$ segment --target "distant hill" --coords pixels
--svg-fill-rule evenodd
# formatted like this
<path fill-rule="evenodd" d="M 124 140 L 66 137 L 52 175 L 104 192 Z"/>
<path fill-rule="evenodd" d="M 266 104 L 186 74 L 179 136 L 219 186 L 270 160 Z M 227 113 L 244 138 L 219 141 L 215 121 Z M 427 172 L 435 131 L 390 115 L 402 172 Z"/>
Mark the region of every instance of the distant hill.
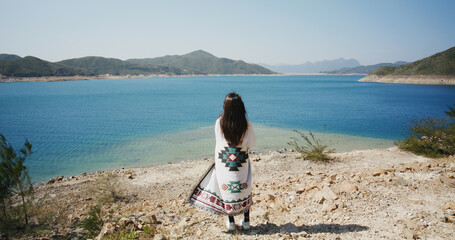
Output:
<path fill-rule="evenodd" d="M 455 46 L 445 51 L 440 52 L 428 57 L 414 62 L 410 64 L 402 65 L 398 67 L 382 67 L 371 73 L 373 75 L 378 75 L 382 76 L 389 75 L 436 75 L 451 76 L 455 76 Z"/>
<path fill-rule="evenodd" d="M 274 72 L 255 64 L 249 64 L 239 60 L 237 61 L 225 58 L 218 58 L 209 53 L 200 50 L 183 55 L 166 56 L 155 58 L 122 60 L 113 58 L 95 57 L 88 57 L 69 59 L 54 63 L 30 56 L 23 58 L 16 55 L 6 54 L 0 54 L 0 76 L 13 77 L 37 77 L 60 76 L 85 76 L 106 75 L 106 74 L 119 76 L 126 75 L 147 75 L 162 74 L 166 75 L 211 74 L 273 74 Z"/>
<path fill-rule="evenodd" d="M 373 65 L 369 65 L 365 66 L 363 65 L 351 68 L 342 68 L 337 70 L 329 71 L 323 71 L 320 73 L 335 74 L 368 74 L 371 72 L 384 66 L 390 66 L 395 67 L 410 63 L 402 61 L 398 61 L 394 63 L 381 63 Z"/>
<path fill-rule="evenodd" d="M 359 80 L 363 82 L 377 82 L 396 83 L 421 84 L 455 85 L 455 46 L 445 51 L 440 52 L 409 64 L 402 65 L 398 67 L 382 67 L 372 72 L 365 77 Z"/>
<path fill-rule="evenodd" d="M 21 57 L 16 55 L 10 54 L 0 54 L 0 60 L 14 60 L 21 59 Z"/>
<path fill-rule="evenodd" d="M 150 65 L 162 65 L 181 69 L 186 74 L 273 74 L 274 72 L 255 64 L 249 64 L 240 60 L 237 61 L 225 58 L 219 58 L 207 52 L 200 50 L 183 55 L 170 55 L 162 57 L 141 59 L 129 59 L 128 62 L 137 64 Z"/>
<path fill-rule="evenodd" d="M 166 74 L 170 74 L 181 75 L 182 71 L 179 69 L 174 67 L 154 65 L 145 65 L 132 63 L 118 59 L 111 58 L 97 57 L 85 57 L 79 58 L 65 60 L 58 62 L 59 64 L 86 69 L 87 70 L 94 74 L 101 75 L 107 74 L 114 75 L 135 75 Z"/>
<path fill-rule="evenodd" d="M 349 59 L 347 60 L 343 58 L 340 58 L 332 60 L 327 60 L 311 63 L 313 62 L 307 62 L 303 64 L 295 65 L 274 65 L 260 64 L 263 66 L 274 71 L 282 73 L 318 73 L 324 71 L 331 71 L 343 68 L 350 68 L 354 67 L 361 66 L 359 62 L 355 59 Z"/>
<path fill-rule="evenodd" d="M 63 65 L 49 62 L 35 57 L 28 56 L 20 59 L 20 57 L 13 60 L 0 60 L 0 75 L 11 77 L 34 77 L 57 76 L 64 76 L 87 75 L 92 74 L 86 70 Z M 9 56 L 15 56 L 14 54 Z"/>

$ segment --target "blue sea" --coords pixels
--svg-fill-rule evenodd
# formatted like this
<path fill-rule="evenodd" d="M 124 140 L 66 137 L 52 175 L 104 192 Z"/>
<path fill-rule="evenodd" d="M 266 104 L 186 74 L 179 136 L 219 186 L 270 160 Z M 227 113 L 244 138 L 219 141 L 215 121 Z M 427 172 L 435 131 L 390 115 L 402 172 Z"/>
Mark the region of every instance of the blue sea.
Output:
<path fill-rule="evenodd" d="M 124 167 L 141 166 L 213 156 L 214 142 L 213 124 L 221 112 L 224 98 L 228 92 L 235 91 L 241 95 L 245 103 L 250 121 L 254 124 L 258 137 L 256 151 L 262 152 L 286 147 L 290 136 L 296 136 L 292 129 L 315 131 L 319 137 L 339 151 L 393 146 L 393 141 L 400 139 L 406 132 L 406 123 L 417 117 L 443 117 L 446 110 L 455 103 L 455 86 L 393 84 L 357 82 L 362 76 L 317 75 L 313 76 L 266 76 L 180 77 L 137 79 L 121 79 L 55 82 L 0 83 L 0 131 L 15 148 L 20 149 L 26 138 L 33 144 L 33 155 L 26 162 L 33 181 L 40 182 L 57 175 L 69 176 L 87 172 Z"/>

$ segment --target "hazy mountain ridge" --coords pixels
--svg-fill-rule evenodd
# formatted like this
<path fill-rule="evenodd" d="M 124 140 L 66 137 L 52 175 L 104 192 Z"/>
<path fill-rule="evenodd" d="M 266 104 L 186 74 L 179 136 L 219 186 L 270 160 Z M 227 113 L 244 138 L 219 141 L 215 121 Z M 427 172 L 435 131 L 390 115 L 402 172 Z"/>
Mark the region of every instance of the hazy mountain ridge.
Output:
<path fill-rule="evenodd" d="M 303 64 L 291 65 L 276 65 L 260 64 L 260 65 L 269 69 L 276 72 L 285 73 L 319 73 L 323 71 L 331 71 L 343 68 L 351 68 L 361 66 L 359 62 L 355 59 L 349 59 L 347 60 L 343 58 L 339 58 L 332 60 L 326 60 L 315 62 L 307 62 Z"/>
<path fill-rule="evenodd" d="M 331 71 L 321 71 L 321 73 L 334 74 L 368 74 L 373 71 L 380 68 L 380 67 L 389 66 L 395 67 L 400 66 L 405 64 L 409 64 L 409 62 L 399 61 L 398 61 L 394 63 L 382 63 L 371 65 L 363 65 L 351 68 L 343 68 Z"/>

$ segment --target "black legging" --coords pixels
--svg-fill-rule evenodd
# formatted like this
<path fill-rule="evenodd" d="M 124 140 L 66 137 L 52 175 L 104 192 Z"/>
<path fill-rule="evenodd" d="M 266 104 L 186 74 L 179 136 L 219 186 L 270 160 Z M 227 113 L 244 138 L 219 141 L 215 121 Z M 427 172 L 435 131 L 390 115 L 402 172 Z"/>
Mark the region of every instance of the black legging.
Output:
<path fill-rule="evenodd" d="M 249 211 L 248 209 L 245 213 L 244 211 L 244 220 L 245 222 L 249 222 Z M 234 223 L 232 222 L 236 222 L 234 220 L 234 216 L 228 216 L 229 218 L 229 222 Z"/>

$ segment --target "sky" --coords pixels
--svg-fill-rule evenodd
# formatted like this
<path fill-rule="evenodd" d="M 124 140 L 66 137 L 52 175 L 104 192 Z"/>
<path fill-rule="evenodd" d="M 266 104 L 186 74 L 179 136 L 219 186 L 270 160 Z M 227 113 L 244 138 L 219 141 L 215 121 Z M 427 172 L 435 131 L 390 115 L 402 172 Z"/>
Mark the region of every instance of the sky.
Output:
<path fill-rule="evenodd" d="M 341 58 L 354 58 L 364 65 L 400 61 L 414 61 L 455 46 L 455 0 L 363 0 L 325 1 L 286 0 L 280 1 L 257 0 L 205 1 L 200 0 L 164 1 L 70 0 L 0 0 L 0 52 L 22 56 L 34 56 L 51 62 L 87 56 L 99 56 L 122 59 L 158 57 L 168 55 L 181 55 L 197 50 L 204 50 L 216 56 L 254 63 L 277 64 L 299 64 Z"/>

